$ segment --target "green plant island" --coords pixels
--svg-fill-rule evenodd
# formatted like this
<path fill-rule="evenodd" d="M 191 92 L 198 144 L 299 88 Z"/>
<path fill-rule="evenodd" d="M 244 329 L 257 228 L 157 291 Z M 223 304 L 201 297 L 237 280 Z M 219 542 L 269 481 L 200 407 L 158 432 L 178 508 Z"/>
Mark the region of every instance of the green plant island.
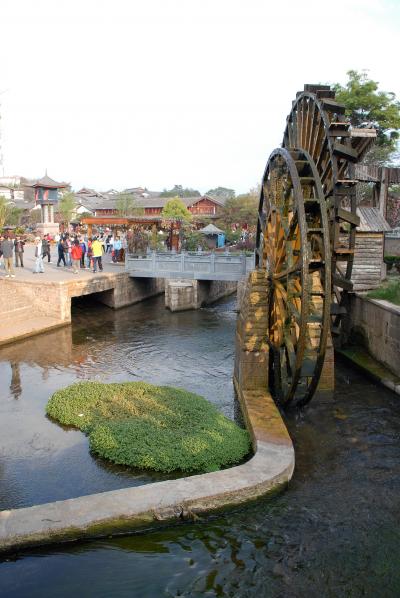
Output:
<path fill-rule="evenodd" d="M 140 382 L 114 383 L 78 382 L 54 393 L 47 403 L 46 410 L 48 416 L 62 424 L 78 428 L 89 437 L 90 450 L 95 454 L 116 463 L 142 469 L 149 469 L 165 473 L 176 472 L 198 473 L 214 471 L 241 462 L 250 450 L 250 438 L 248 432 L 222 414 L 208 401 L 202 397 L 184 390 Z"/>

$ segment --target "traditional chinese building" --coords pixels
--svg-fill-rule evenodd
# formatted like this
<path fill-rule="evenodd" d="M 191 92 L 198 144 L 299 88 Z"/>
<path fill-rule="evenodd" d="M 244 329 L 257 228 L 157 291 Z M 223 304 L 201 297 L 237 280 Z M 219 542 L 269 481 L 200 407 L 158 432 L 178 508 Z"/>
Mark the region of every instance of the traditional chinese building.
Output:
<path fill-rule="evenodd" d="M 43 234 L 49 234 L 53 235 L 57 233 L 59 229 L 59 225 L 54 220 L 54 206 L 58 199 L 58 190 L 66 187 L 66 183 L 60 183 L 55 181 L 49 177 L 46 172 L 45 176 L 35 182 L 32 186 L 35 192 L 35 201 L 36 205 L 40 205 L 41 211 L 41 221 L 37 226 L 37 230 Z"/>

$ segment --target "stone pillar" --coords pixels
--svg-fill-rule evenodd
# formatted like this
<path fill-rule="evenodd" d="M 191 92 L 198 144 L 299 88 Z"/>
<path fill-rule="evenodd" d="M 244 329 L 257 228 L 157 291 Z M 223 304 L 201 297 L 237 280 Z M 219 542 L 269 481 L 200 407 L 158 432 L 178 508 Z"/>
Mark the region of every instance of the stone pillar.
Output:
<path fill-rule="evenodd" d="M 174 280 L 166 282 L 165 291 L 165 307 L 169 308 L 172 311 L 182 311 L 194 309 L 200 307 L 197 303 L 197 281 L 180 281 Z"/>
<path fill-rule="evenodd" d="M 266 272 L 262 270 L 254 270 L 249 274 L 243 295 L 237 321 L 235 365 L 234 372 L 235 386 L 242 391 L 268 390 L 268 384 L 269 349 L 267 341 L 268 301 L 268 282 Z"/>
<path fill-rule="evenodd" d="M 54 206 L 52 203 L 49 207 L 50 215 L 50 222 L 53 223 L 54 223 Z"/>

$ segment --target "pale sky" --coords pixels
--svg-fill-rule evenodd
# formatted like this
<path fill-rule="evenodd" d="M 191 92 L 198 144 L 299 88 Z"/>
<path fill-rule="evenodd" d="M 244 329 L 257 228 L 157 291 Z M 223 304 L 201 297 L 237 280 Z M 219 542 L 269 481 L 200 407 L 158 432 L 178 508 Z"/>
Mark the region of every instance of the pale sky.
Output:
<path fill-rule="evenodd" d="M 102 190 L 143 185 L 155 191 L 178 184 L 197 188 L 202 192 L 221 184 L 243 193 L 260 181 L 269 153 L 281 143 L 285 120 L 297 91 L 307 82 L 345 83 L 347 69 L 367 69 L 383 90 L 392 91 L 400 98 L 399 52 L 400 0 L 205 0 L 0 0 L 0 77 L 1 127 L 5 174 L 40 178 L 46 169 L 52 178 L 71 182 L 74 189 L 86 186 Z"/>

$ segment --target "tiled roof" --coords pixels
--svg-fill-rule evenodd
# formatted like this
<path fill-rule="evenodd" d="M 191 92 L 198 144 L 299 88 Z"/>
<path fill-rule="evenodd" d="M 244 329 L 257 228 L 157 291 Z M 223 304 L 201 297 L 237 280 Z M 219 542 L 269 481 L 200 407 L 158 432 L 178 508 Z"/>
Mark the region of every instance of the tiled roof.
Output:
<path fill-rule="evenodd" d="M 39 179 L 31 186 L 35 187 L 39 187 L 58 188 L 64 188 L 66 185 L 60 182 L 57 182 L 47 176 L 47 172 L 46 175 L 40 179 Z"/>

